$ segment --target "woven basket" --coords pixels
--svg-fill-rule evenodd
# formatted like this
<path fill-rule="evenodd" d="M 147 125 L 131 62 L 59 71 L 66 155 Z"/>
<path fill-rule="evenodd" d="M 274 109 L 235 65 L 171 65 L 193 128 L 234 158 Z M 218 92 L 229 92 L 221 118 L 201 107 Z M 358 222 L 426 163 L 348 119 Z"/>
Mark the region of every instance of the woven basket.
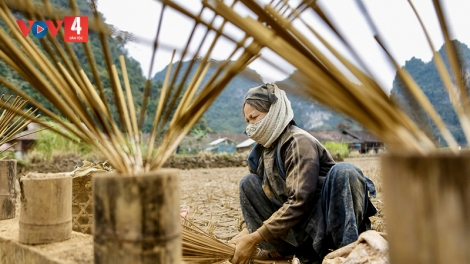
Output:
<path fill-rule="evenodd" d="M 71 174 L 73 178 L 72 189 L 72 230 L 88 234 L 92 234 L 93 218 L 92 186 L 92 174 L 99 173 L 110 172 L 114 170 L 104 162 L 93 163 L 87 161 L 83 161 L 83 166 L 76 168 Z"/>
<path fill-rule="evenodd" d="M 92 186 L 92 178 L 91 173 L 86 175 L 73 178 L 72 189 L 72 230 L 84 233 L 91 234 L 92 232 L 93 219 Z"/>

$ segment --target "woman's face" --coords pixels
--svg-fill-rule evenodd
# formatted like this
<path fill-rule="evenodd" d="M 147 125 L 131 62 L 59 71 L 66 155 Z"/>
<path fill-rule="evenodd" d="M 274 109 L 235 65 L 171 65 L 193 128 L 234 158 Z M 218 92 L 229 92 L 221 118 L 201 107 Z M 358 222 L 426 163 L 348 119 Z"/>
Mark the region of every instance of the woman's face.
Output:
<path fill-rule="evenodd" d="M 249 104 L 245 104 L 243 110 L 245 119 L 248 124 L 253 124 L 263 119 L 267 114 L 268 113 L 264 113 L 257 110 L 250 105 Z"/>

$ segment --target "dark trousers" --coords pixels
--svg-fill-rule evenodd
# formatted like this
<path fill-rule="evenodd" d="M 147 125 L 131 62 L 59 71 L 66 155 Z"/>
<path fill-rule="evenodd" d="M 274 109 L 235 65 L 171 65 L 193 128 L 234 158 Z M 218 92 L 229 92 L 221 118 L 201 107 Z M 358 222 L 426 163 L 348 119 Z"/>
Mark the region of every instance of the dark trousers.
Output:
<path fill-rule="evenodd" d="M 260 247 L 267 250 L 273 250 L 285 255 L 295 254 L 305 259 L 314 260 L 320 259 L 330 251 L 344 246 L 357 240 L 360 233 L 371 228 L 369 217 L 377 212 L 368 198 L 368 192 L 375 197 L 375 188 L 371 180 L 364 176 L 360 169 L 349 163 L 342 162 L 332 167 L 327 176 L 321 190 L 315 190 L 318 202 L 313 210 L 319 212 L 313 212 L 309 219 L 298 224 L 283 237 L 260 243 Z M 272 201 L 263 193 L 262 184 L 263 180 L 261 176 L 254 174 L 249 174 L 240 181 L 240 200 L 242 212 L 248 228 L 250 232 L 254 232 L 280 207 L 275 205 L 283 203 L 278 201 Z"/>

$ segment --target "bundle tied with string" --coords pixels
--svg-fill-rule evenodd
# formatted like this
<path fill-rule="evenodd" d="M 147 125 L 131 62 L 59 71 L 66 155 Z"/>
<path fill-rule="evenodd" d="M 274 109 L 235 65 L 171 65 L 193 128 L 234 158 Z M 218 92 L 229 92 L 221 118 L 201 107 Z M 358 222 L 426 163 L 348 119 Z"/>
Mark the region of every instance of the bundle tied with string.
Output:
<path fill-rule="evenodd" d="M 424 153 L 437 149 L 438 145 L 429 133 L 425 133 L 420 126 L 413 122 L 385 92 L 386 87 L 381 87 L 375 79 L 370 66 L 365 63 L 322 8 L 316 1 L 301 1 L 294 6 L 288 1 L 273 1 L 268 4 L 254 1 L 240 0 L 241 4 L 254 13 L 257 17 L 243 16 L 221 0 L 202 0 L 207 6 L 242 30 L 256 41 L 269 49 L 297 68 L 298 73 L 291 76 L 295 81 L 295 87 L 290 88 L 291 92 L 304 95 L 354 119 L 383 140 L 391 150 L 406 150 Z M 440 1 L 433 1 L 445 42 L 445 48 L 448 54 L 451 73 L 447 69 L 440 54 L 436 52 L 425 27 L 411 1 L 408 1 L 425 33 L 435 58 L 434 62 L 455 109 L 466 138 L 470 140 L 470 108 L 469 99 L 462 73 L 462 64 L 452 43 Z M 407 71 L 399 66 L 382 41 L 382 35 L 378 31 L 366 7 L 360 0 L 356 2 L 375 33 L 375 38 L 382 47 L 391 64 L 397 69 L 397 73 L 410 93 L 428 115 L 451 150 L 455 152 L 459 148 L 456 140 L 427 97 Z M 316 30 L 317 25 L 308 20 L 306 13 L 316 15 L 341 42 L 355 62 L 351 61 L 329 42 L 327 38 Z M 263 58 L 271 65 L 279 69 L 276 63 L 268 58 Z M 311 41 L 312 38 L 317 40 L 318 45 Z"/>
<path fill-rule="evenodd" d="M 177 178 L 168 170 L 161 169 L 166 160 L 172 155 L 183 139 L 234 76 L 241 73 L 257 56 L 262 46 L 247 37 L 235 38 L 225 30 L 226 19 L 222 19 L 203 5 L 197 10 L 178 5 L 170 1 L 162 1 L 155 39 L 148 42 L 152 47 L 150 66 L 158 57 L 158 52 L 172 52 L 162 87 L 158 91 L 152 90 L 151 79 L 152 67 L 148 71 L 148 77 L 143 86 L 142 101 L 138 102 L 134 97 L 139 87 L 132 87 L 127 71 L 127 61 L 122 55 L 116 61 L 109 45 L 110 35 L 123 33 L 116 29 L 112 30 L 104 22 L 97 9 L 95 0 L 90 2 L 90 13 L 81 14 L 75 1 L 69 1 L 69 9 L 59 9 L 46 0 L 41 3 L 32 0 L 16 1 L 0 1 L 0 18 L 7 26 L 0 28 L 0 58 L 39 93 L 43 100 L 37 100 L 18 86 L 16 82 L 0 76 L 0 84 L 27 100 L 43 114 L 59 124 L 62 129 L 52 128 L 58 134 L 64 129 L 102 153 L 115 170 L 114 174 L 93 178 L 94 211 L 95 261 L 102 263 L 115 263 L 119 262 L 136 263 L 145 257 L 169 263 L 170 259 L 179 260 L 181 252 L 179 229 L 172 220 L 176 216 L 178 204 Z M 63 28 L 58 30 L 57 39 L 48 34 L 37 42 L 29 37 L 24 37 L 15 22 L 20 11 L 27 20 L 63 20 L 64 16 L 89 16 L 89 41 L 99 39 L 101 50 L 92 49 L 90 42 L 76 43 L 58 42 L 58 38 L 63 38 Z M 142 199 L 132 204 L 150 205 L 144 208 L 169 209 L 164 213 L 169 218 L 150 218 L 160 214 L 150 213 L 138 223 L 120 227 L 113 225 L 127 224 L 127 220 L 107 222 L 108 218 L 102 217 L 114 212 L 95 211 L 111 209 L 136 209 L 129 205 L 116 208 L 104 204 L 110 199 L 117 198 L 116 192 L 123 196 L 125 191 L 129 192 L 127 201 Z M 160 37 L 162 28 L 174 27 L 163 18 L 170 8 L 189 18 L 193 26 L 187 33 L 187 42 L 179 49 L 169 46 Z M 142 133 L 144 120 L 153 117 L 148 139 L 143 140 Z M 215 61 L 211 59 L 215 49 L 220 49 L 221 44 L 226 56 L 222 61 Z M 170 239 L 165 250 L 146 252 L 144 248 L 155 248 L 165 239 Z M 156 95 L 157 103 L 154 113 L 147 114 L 149 98 Z M 135 241 L 122 246 L 130 251 L 112 249 L 113 241 Z M 107 240 L 105 234 L 111 233 L 117 236 L 124 235 L 121 239 Z M 131 213 L 122 211 L 120 215 L 145 215 L 144 211 Z M 132 191 L 148 186 L 147 193 Z M 133 231 L 140 226 L 156 229 Z M 114 184 L 101 184 L 100 180 L 112 180 Z M 128 180 L 137 186 L 119 185 Z M 149 241 L 153 241 L 151 246 L 142 247 L 138 246 Z M 103 64 L 97 62 L 98 54 L 103 56 Z M 137 35 L 126 40 L 142 40 Z M 220 248 L 207 248 L 217 254 Z M 146 238 L 148 234 L 164 236 Z M 146 179 L 151 179 L 159 182 L 151 184 Z M 140 234 L 142 238 L 136 238 L 135 234 Z M 202 33 L 201 39 L 195 36 Z M 158 201 L 157 197 L 166 197 Z M 166 255 L 170 251 L 172 256 Z"/>
<path fill-rule="evenodd" d="M 125 57 L 119 56 L 120 68 L 113 64 L 108 42 L 109 35 L 119 31 L 110 29 L 103 21 L 96 7 L 95 1 L 91 1 L 90 31 L 94 32 L 100 40 L 105 61 L 105 68 L 110 87 L 104 87 L 103 77 L 99 72 L 95 57 L 88 42 L 81 43 L 90 71 L 86 73 L 83 69 L 85 65 L 80 65 L 75 52 L 70 43 L 60 43 L 51 36 L 39 40 L 42 49 L 30 38 L 24 38 L 16 23 L 10 8 L 23 12 L 28 20 L 42 20 L 47 17 L 56 20 L 62 20 L 63 16 L 80 14 L 75 2 L 70 0 L 70 10 L 58 9 L 46 0 L 41 4 L 28 0 L 24 1 L 3 1 L 0 5 L 0 16 L 7 26 L 8 32 L 0 28 L 0 57 L 49 102 L 56 108 L 53 112 L 8 80 L 0 76 L 0 84 L 26 99 L 40 111 L 76 136 L 83 142 L 90 144 L 103 152 L 110 164 L 119 172 L 138 173 L 158 170 L 172 154 L 185 136 L 235 75 L 240 74 L 257 55 L 261 47 L 257 43 L 244 38 L 237 40 L 224 32 L 225 22 L 218 26 L 214 23 L 215 17 L 203 19 L 202 11 L 208 8 L 202 7 L 199 13 L 190 12 L 181 6 L 175 9 L 190 18 L 194 26 L 188 33 L 187 42 L 183 50 L 174 50 L 160 93 L 148 142 L 142 142 L 142 128 L 146 113 L 151 86 L 150 67 L 141 102 L 135 102 L 127 73 Z M 210 61 L 213 50 L 219 47 L 221 40 L 234 44 L 233 50 L 229 52 L 225 61 Z M 160 19 L 153 45 L 153 50 L 150 66 L 157 59 L 156 55 L 159 50 L 168 51 L 170 47 L 161 43 L 159 36 L 162 27 L 168 26 Z M 198 28 L 204 28 L 204 35 L 199 43 L 194 36 Z M 161 18 L 165 14 L 168 4 L 164 1 L 161 7 Z M 189 67 L 183 69 L 183 59 L 190 61 Z M 105 94 L 105 88 L 111 88 L 111 96 Z M 64 122 L 57 113 L 68 119 L 70 123 Z M 63 37 L 62 27 L 56 35 Z M 117 110 L 115 115 L 111 110 L 114 106 Z M 195 51 L 189 48 L 197 46 Z M 179 56 L 179 62 L 173 62 Z M 151 147 L 143 149 L 143 145 Z M 207 76 L 210 69 L 212 74 Z"/>

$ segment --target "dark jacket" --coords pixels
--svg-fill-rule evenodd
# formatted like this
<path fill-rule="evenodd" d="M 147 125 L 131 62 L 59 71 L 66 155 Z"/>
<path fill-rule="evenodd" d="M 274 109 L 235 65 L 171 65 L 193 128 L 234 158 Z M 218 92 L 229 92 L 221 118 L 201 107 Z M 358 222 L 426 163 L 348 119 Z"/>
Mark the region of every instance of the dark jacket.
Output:
<path fill-rule="evenodd" d="M 249 162 L 250 171 L 259 175 L 263 175 L 263 189 L 266 195 L 278 210 L 268 219 L 264 223 L 258 230 L 262 237 L 267 241 L 275 238 L 282 237 L 294 245 L 301 241 L 295 241 L 294 236 L 289 236 L 289 231 L 297 233 L 295 226 L 300 223 L 302 227 L 312 215 L 319 213 L 314 211 L 321 210 L 319 206 L 321 178 L 325 177 L 335 162 L 324 146 L 315 138 L 307 132 L 290 123 L 271 148 L 265 148 L 260 145 L 250 153 Z M 285 177 L 280 171 L 277 161 L 276 148 L 280 146 L 281 163 L 285 171 Z"/>

